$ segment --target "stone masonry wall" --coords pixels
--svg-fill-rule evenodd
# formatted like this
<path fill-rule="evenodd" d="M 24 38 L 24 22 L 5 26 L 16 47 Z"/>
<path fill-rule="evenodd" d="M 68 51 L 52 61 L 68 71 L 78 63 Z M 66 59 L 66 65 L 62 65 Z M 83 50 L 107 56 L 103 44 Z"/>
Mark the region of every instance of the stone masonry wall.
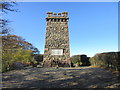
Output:
<path fill-rule="evenodd" d="M 62 66 L 62 67 L 66 66 L 70 66 L 70 53 L 69 46 L 68 25 L 68 21 L 67 12 L 63 12 L 62 15 L 62 17 L 60 13 L 59 12 L 57 17 L 56 15 L 58 14 L 54 13 L 54 16 L 52 16 L 52 12 L 48 12 L 47 15 L 48 15 L 46 19 L 46 34 L 45 43 L 44 54 L 44 58 L 43 63 L 44 67 L 51 67 Z M 63 49 L 63 55 L 51 55 L 51 50 L 54 49 Z"/>

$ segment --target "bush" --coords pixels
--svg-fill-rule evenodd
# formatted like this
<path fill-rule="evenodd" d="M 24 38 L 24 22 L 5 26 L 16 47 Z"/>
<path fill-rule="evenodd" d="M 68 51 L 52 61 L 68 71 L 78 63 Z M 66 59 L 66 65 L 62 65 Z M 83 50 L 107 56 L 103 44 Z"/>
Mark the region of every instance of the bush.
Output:
<path fill-rule="evenodd" d="M 120 71 L 120 65 L 118 59 L 119 54 L 120 56 L 120 52 L 106 52 L 108 53 L 103 53 L 97 54 L 91 58 L 90 59 L 91 64 L 94 66 L 98 66 L 102 67 L 109 68 L 119 71 Z"/>
<path fill-rule="evenodd" d="M 75 64 L 80 63 L 80 55 L 75 55 L 70 58 L 71 62 L 71 63 Z"/>
<path fill-rule="evenodd" d="M 71 64 L 72 62 L 74 67 L 74 65 L 77 66 L 90 66 L 91 65 L 89 59 L 90 58 L 86 56 L 88 55 L 75 55 L 70 58 L 71 62 Z"/>
<path fill-rule="evenodd" d="M 2 72 L 8 71 L 9 70 L 13 67 L 13 63 L 17 62 L 21 62 L 21 63 L 26 65 L 23 66 L 28 66 L 31 58 L 34 53 L 38 53 L 39 52 L 37 48 L 36 48 L 30 43 L 26 41 L 21 37 L 16 35 L 12 35 L 10 34 L 8 35 L 3 35 L 2 38 Z"/>
<path fill-rule="evenodd" d="M 31 65 L 34 67 L 38 66 L 37 65 L 37 61 L 33 60 L 35 61 L 31 61 Z"/>
<path fill-rule="evenodd" d="M 24 65 L 23 63 L 19 62 L 14 62 L 11 67 L 11 69 L 23 69 Z"/>
<path fill-rule="evenodd" d="M 43 61 L 43 54 L 35 54 L 34 57 L 35 61 L 39 62 L 38 63 Z"/>
<path fill-rule="evenodd" d="M 86 56 L 88 55 L 80 55 L 80 59 L 82 64 L 80 65 L 83 66 L 90 66 L 91 65 L 89 59 L 90 58 Z"/>
<path fill-rule="evenodd" d="M 23 50 L 19 49 L 15 51 L 8 51 L 8 49 L 5 53 L 5 50 L 2 55 L 2 72 L 4 72 L 8 71 L 12 69 L 16 69 L 15 68 L 14 66 L 18 67 L 14 64 L 17 62 L 23 63 L 22 64 L 26 62 L 30 62 L 31 56 L 32 51 L 28 50 Z M 19 65 L 18 66 L 19 68 Z"/>

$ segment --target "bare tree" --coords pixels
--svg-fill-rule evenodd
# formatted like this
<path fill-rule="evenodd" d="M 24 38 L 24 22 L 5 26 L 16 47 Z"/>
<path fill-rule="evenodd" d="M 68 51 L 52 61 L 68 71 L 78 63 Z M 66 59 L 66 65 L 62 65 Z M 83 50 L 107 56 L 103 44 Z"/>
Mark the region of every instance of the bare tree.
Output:
<path fill-rule="evenodd" d="M 10 28 L 8 27 L 8 23 L 10 23 L 10 21 L 6 19 L 5 20 L 2 16 L 4 15 L 2 14 L 7 14 L 8 12 L 12 12 L 13 11 L 17 12 L 17 10 L 13 8 L 16 4 L 17 5 L 15 1 L 7 0 L 9 1 L 3 0 L 0 2 L 0 12 L 1 10 L 0 17 L 0 29 L 1 27 L 0 34 L 4 35 L 7 34 L 11 33 L 10 32 Z"/>

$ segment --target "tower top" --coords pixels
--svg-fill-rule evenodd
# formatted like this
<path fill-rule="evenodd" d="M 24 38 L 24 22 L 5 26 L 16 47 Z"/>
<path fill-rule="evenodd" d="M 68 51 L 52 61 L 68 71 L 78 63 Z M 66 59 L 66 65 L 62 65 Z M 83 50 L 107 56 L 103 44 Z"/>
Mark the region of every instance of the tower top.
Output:
<path fill-rule="evenodd" d="M 68 16 L 68 12 L 56 13 L 53 14 L 53 12 L 47 12 L 47 17 L 54 17 L 52 18 L 57 17 L 67 17 Z"/>

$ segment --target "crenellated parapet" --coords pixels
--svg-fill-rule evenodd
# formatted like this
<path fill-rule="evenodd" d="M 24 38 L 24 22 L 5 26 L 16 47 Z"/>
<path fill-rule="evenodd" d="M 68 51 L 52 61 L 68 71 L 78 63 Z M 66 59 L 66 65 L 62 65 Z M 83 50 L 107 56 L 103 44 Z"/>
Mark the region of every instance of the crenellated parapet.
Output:
<path fill-rule="evenodd" d="M 47 12 L 47 17 L 67 17 L 68 16 L 68 12 L 56 13 L 51 12 Z"/>
<path fill-rule="evenodd" d="M 47 12 L 47 14 L 46 21 L 55 22 L 67 22 L 69 18 L 68 17 L 68 12 L 56 13 L 51 12 Z"/>

